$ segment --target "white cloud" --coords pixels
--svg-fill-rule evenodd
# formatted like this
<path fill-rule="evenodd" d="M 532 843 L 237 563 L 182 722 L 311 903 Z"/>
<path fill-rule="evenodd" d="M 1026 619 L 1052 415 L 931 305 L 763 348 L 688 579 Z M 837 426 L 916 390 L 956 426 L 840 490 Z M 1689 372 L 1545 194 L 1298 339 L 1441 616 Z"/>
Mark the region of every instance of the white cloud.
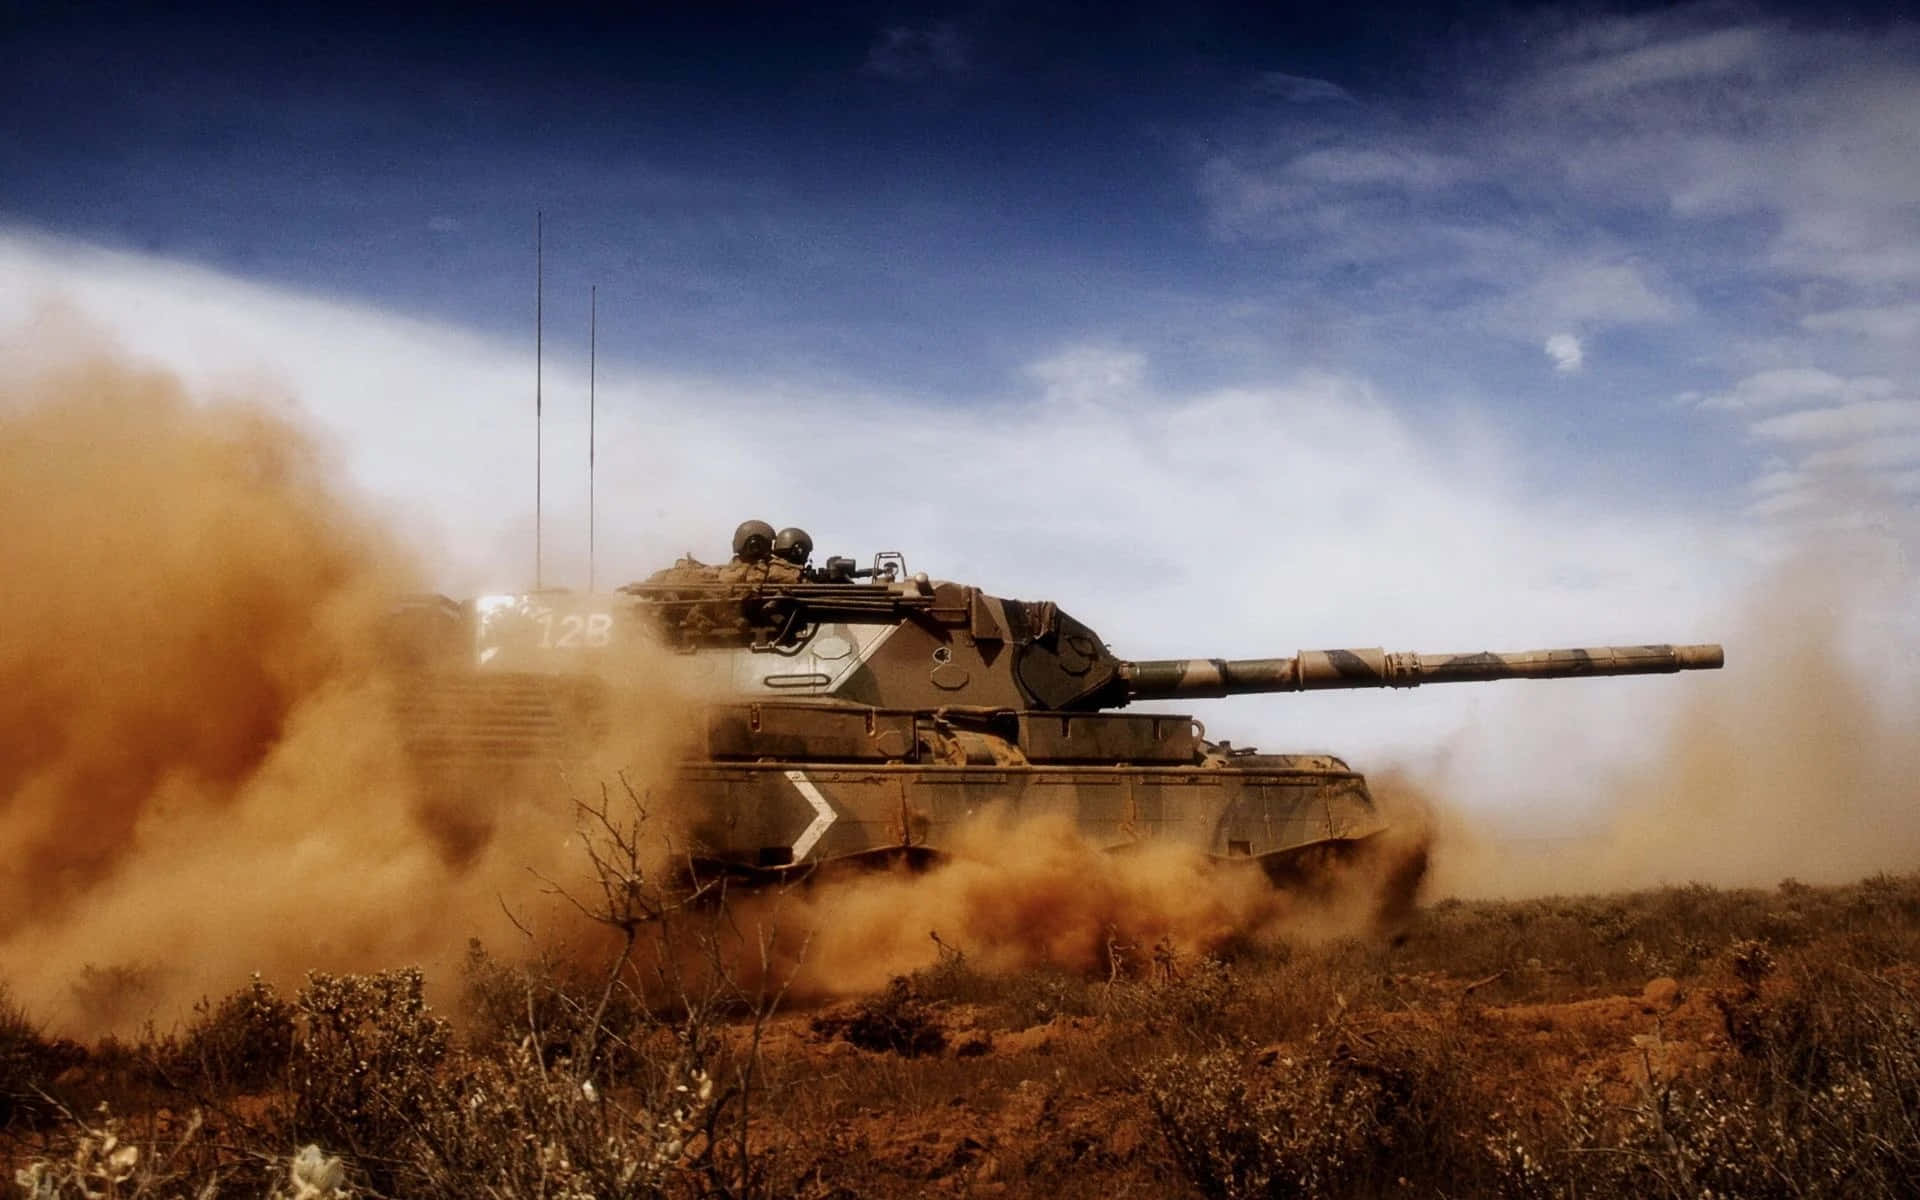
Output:
<path fill-rule="evenodd" d="M 1733 410 L 1766 410 L 1816 402 L 1861 402 L 1887 398 L 1895 392 L 1893 382 L 1881 377 L 1844 377 L 1818 367 L 1768 368 L 1742 378 L 1731 391 L 1710 397 L 1700 402 L 1703 408 Z"/>
<path fill-rule="evenodd" d="M 1467 336 L 1494 335 L 1532 346 L 1563 330 L 1590 338 L 1617 326 L 1644 329 L 1648 347 L 1706 370 L 1744 372 L 1793 364 L 1850 380 L 1920 373 L 1920 311 L 1910 286 L 1920 279 L 1920 91 L 1920 25 L 1896 22 L 1873 28 L 1811 27 L 1762 16 L 1747 5 L 1691 5 L 1620 19 L 1549 9 L 1510 22 L 1511 41 L 1489 41 L 1471 81 L 1439 103 L 1370 94 L 1366 105 L 1268 108 L 1207 131 L 1197 186 L 1219 236 L 1285 245 L 1289 270 L 1313 280 L 1362 280 L 1389 303 L 1354 316 L 1354 324 L 1430 321 Z M 1778 397 L 1775 405 L 1839 404 L 1891 397 L 1866 384 L 1851 390 Z M 1760 406 L 1757 394 L 1725 394 L 1728 407 Z M 1866 345 L 1808 335 L 1859 333 Z M 1673 385 L 1715 391 L 1711 377 Z"/>
<path fill-rule="evenodd" d="M 1470 430 L 1408 424 L 1362 381 L 1340 375 L 1293 375 L 1246 387 L 1205 391 L 1155 387 L 1141 354 L 1099 346 L 1071 347 L 1032 366 L 999 403 L 963 409 L 847 392 L 825 380 L 679 377 L 600 359 L 600 578 L 633 578 L 687 550 L 721 557 L 731 527 L 745 516 L 808 526 L 822 554 L 904 549 L 912 569 L 979 582 L 1002 594 L 1058 599 L 1130 656 L 1261 655 L 1339 644 L 1439 650 L 1711 639 L 1710 619 L 1748 564 L 1727 548 L 1741 539 L 1701 515 L 1599 511 L 1582 495 L 1527 495 L 1514 483 L 1526 451 Z M 39 300 L 56 295 L 140 357 L 199 381 L 278 378 L 331 440 L 360 490 L 403 518 L 435 555 L 450 591 L 525 586 L 531 561 L 531 364 L 527 347 L 149 259 L 0 237 L 0 329 L 14 330 Z M 1284 749 L 1345 751 L 1365 765 L 1445 751 L 1470 803 L 1539 802 L 1555 785 L 1592 799 L 1591 782 L 1646 751 L 1645 712 L 1688 694 L 1687 681 L 1631 680 L 1259 698 L 1197 706 L 1216 734 Z M 585 365 L 552 355 L 546 381 L 549 584 L 583 576 Z M 1555 763 L 1545 775 L 1515 769 L 1521 762 Z"/>
<path fill-rule="evenodd" d="M 1750 429 L 1756 436 L 1785 441 L 1822 441 L 1848 438 L 1920 426 L 1920 403 L 1898 400 L 1875 400 L 1834 407 L 1804 410 L 1767 418 L 1754 423 Z"/>
<path fill-rule="evenodd" d="M 1698 85 L 1701 81 L 1739 73 L 1759 73 L 1771 60 L 1769 36 L 1764 30 L 1748 27 L 1735 27 L 1666 40 L 1609 53 L 1579 65 L 1557 64 L 1551 76 L 1561 96 L 1582 100 L 1611 99 L 1625 92 L 1676 84 Z"/>
<path fill-rule="evenodd" d="M 1543 350 L 1553 361 L 1555 370 L 1560 373 L 1576 373 L 1582 368 L 1584 361 L 1584 349 L 1579 338 L 1571 333 L 1561 332 L 1547 337 Z"/>
<path fill-rule="evenodd" d="M 1288 74 L 1276 70 L 1261 73 L 1253 85 L 1256 91 L 1276 96 L 1293 103 L 1308 103 L 1328 101 L 1352 102 L 1353 98 L 1346 90 L 1327 80 Z"/>
<path fill-rule="evenodd" d="M 1131 399 L 1138 394 L 1145 374 L 1146 359 L 1140 353 L 1117 348 L 1097 346 L 1074 346 L 1028 366 L 1027 374 L 1042 385 L 1044 397 L 1051 403 L 1094 404 L 1115 404 Z"/>
<path fill-rule="evenodd" d="M 1903 466 L 1920 462 L 1920 435 L 1899 435 L 1858 442 L 1847 446 L 1816 451 L 1806 457 L 1805 466 L 1818 470 L 1868 470 Z"/>
<path fill-rule="evenodd" d="M 1784 272 L 1810 277 L 1832 279 L 1863 287 L 1920 282 L 1920 248 L 1903 242 L 1917 232 L 1912 224 L 1881 219 L 1854 206 L 1835 206 L 1827 210 L 1812 210 L 1795 215 L 1785 224 L 1771 262 Z"/>
<path fill-rule="evenodd" d="M 1753 480 L 1749 485 L 1750 489 L 1758 493 L 1769 494 L 1807 488 L 1811 486 L 1813 480 L 1806 472 L 1795 470 L 1783 469 L 1770 472 Z"/>
<path fill-rule="evenodd" d="M 1547 323 L 1632 324 L 1668 321 L 1680 313 L 1685 305 L 1669 294 L 1669 288 L 1652 281 L 1646 268 L 1628 262 L 1585 262 L 1563 264 L 1550 269 L 1527 296 L 1526 305 Z"/>
<path fill-rule="evenodd" d="M 1769 518 L 1801 513 L 1813 508 L 1820 503 L 1823 494 L 1815 487 L 1797 487 L 1772 492 L 1749 505 L 1746 511 L 1752 517 Z"/>

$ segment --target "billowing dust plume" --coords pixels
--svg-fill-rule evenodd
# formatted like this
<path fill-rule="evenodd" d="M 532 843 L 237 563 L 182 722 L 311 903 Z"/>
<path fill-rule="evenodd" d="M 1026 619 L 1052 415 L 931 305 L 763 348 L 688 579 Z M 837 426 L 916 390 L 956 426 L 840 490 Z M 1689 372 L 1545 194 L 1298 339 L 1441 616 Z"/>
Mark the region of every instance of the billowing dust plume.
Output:
<path fill-rule="evenodd" d="M 0 935 L 0 977 L 35 1016 L 73 1032 L 177 1016 L 199 995 L 226 992 L 257 970 L 286 983 L 308 968 L 340 970 L 450 960 L 473 934 L 510 942 L 502 901 L 539 916 L 537 870 L 558 879 L 578 868 L 571 813 L 516 803 L 454 827 L 445 808 L 422 802 L 394 733 L 381 620 L 398 594 L 417 587 L 416 574 L 372 520 L 341 496 L 326 458 L 284 418 L 255 403 L 190 398 L 176 381 L 97 353 L 0 380 L 0 549 L 6 583 L 0 638 Z"/>
<path fill-rule="evenodd" d="M 1139 975 L 1258 939 L 1306 940 L 1377 931 L 1398 919 L 1425 867 L 1423 832 L 1415 825 L 1391 831 L 1345 859 L 1317 862 L 1308 887 L 1279 888 L 1253 863 L 1214 862 L 1195 847 L 1151 841 L 1118 853 L 1090 843 L 1063 815 L 1021 817 L 991 809 L 954 831 L 943 863 L 924 874 L 892 872 L 846 878 L 799 895 L 743 905 L 739 919 L 762 928 L 782 928 L 797 995 L 855 994 L 882 986 L 892 976 L 924 967 L 957 952 L 973 968 L 1001 973 L 1045 965 L 1080 971 Z"/>
<path fill-rule="evenodd" d="M 586 925 L 552 889 L 591 899 L 596 890 L 567 790 L 511 778 L 475 794 L 500 768 L 472 761 L 424 778 L 401 742 L 407 683 L 391 633 L 396 597 L 419 589 L 417 572 L 372 517 L 344 498 L 323 455 L 287 419 L 256 403 L 191 398 L 174 379 L 98 355 L 0 380 L 0 554 L 7 567 L 9 620 L 0 625 L 0 854 L 0 976 L 35 1015 L 75 1034 L 179 1018 L 198 997 L 233 989 L 255 970 L 288 985 L 307 969 L 356 970 L 420 962 L 445 978 L 471 936 L 496 951 L 604 953 L 605 931 Z M 990 970 L 1048 963 L 1081 969 L 1138 968 L 1157 953 L 1191 955 L 1301 917 L 1300 903 L 1275 892 L 1256 869 L 1211 871 L 1193 851 L 1164 846 L 1116 857 L 1087 844 L 1066 822 L 984 820 L 961 832 L 950 866 L 920 877 L 872 876 L 790 897 L 745 900 L 735 915 L 779 924 L 803 993 L 848 994 L 937 959 L 942 943 Z M 616 766 L 647 802 L 653 878 L 678 827 L 670 775 L 692 707 L 657 686 L 627 695 L 609 719 L 621 754 L 583 766 L 573 788 L 593 799 Z M 1319 903 L 1315 922 L 1365 920 Z M 623 820 L 626 789 L 613 787 L 608 812 Z M 668 675 L 629 662 L 628 680 Z"/>
<path fill-rule="evenodd" d="M 1593 780 L 1594 791 L 1609 798 L 1602 827 L 1592 836 L 1542 845 L 1504 844 L 1492 830 L 1463 819 L 1460 804 L 1434 805 L 1436 832 L 1432 894 L 1507 896 L 1618 890 L 1698 881 L 1719 886 L 1770 886 L 1788 877 L 1807 882 L 1842 882 L 1880 871 L 1920 870 L 1920 661 L 1914 643 L 1912 573 L 1897 549 L 1882 543 L 1830 545 L 1795 556 L 1749 598 L 1747 611 L 1728 622 L 1726 668 L 1675 681 L 1686 693 L 1675 721 L 1645 731 L 1655 753 L 1617 778 Z M 1398 779 L 1402 793 L 1441 792 Z"/>

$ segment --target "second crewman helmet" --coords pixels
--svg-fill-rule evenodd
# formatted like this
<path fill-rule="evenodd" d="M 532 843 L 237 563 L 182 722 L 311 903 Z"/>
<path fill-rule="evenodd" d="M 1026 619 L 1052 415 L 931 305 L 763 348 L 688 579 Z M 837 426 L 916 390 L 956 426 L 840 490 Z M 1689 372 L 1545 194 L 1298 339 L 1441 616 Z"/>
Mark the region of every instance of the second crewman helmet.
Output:
<path fill-rule="evenodd" d="M 810 558 L 813 547 L 812 539 L 804 530 L 797 527 L 788 527 L 779 531 L 772 542 L 772 551 L 775 556 L 797 566 L 805 566 Z"/>

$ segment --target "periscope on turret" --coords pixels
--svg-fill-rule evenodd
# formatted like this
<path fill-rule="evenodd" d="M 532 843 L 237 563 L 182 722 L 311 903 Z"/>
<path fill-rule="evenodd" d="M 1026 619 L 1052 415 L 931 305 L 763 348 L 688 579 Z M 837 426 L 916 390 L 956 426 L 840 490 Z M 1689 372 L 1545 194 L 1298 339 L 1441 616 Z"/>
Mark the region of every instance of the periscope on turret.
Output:
<path fill-rule="evenodd" d="M 458 603 L 438 596 L 405 604 L 412 639 L 441 649 L 423 660 L 413 691 L 414 744 L 432 747 L 431 761 L 457 760 L 463 743 L 510 756 L 517 745 L 500 712 L 543 732 L 524 747 L 540 763 L 565 759 L 562 715 L 545 713 L 543 696 L 566 695 L 569 721 L 615 710 L 581 699 L 647 684 L 625 677 L 619 647 L 643 639 L 673 649 L 720 686 L 699 715 L 705 737 L 677 773 L 696 872 L 772 880 L 822 865 L 937 861 L 964 822 L 991 811 L 1064 816 L 1096 843 L 1112 849 L 1167 838 L 1221 859 L 1251 859 L 1277 878 L 1298 878 L 1304 865 L 1364 850 L 1385 827 L 1361 775 L 1328 753 L 1261 753 L 1210 740 L 1191 716 L 1117 711 L 1134 701 L 1447 683 L 1665 673 L 1721 667 L 1720 646 L 1658 644 L 1463 654 L 1394 653 L 1372 648 L 1302 651 L 1284 658 L 1125 660 L 1056 603 L 997 597 L 974 585 L 911 574 L 899 552 L 879 553 L 866 568 L 840 556 L 812 565 L 813 541 L 802 529 L 749 520 L 736 529 L 729 561 L 711 566 L 690 556 L 614 593 L 535 593 Z M 623 733 L 601 716 L 594 736 L 617 744 Z"/>

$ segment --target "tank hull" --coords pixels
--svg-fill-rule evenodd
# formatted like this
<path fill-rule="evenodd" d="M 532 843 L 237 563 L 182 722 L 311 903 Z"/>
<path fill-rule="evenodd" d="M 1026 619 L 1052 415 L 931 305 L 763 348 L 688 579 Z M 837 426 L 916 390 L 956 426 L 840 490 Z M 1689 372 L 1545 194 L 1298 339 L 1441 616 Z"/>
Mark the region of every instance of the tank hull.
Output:
<path fill-rule="evenodd" d="M 998 767 L 816 762 L 686 763 L 678 770 L 676 794 L 691 817 L 686 831 L 692 856 L 701 870 L 769 881 L 803 870 L 896 859 L 934 861 L 953 850 L 971 823 L 998 818 L 1018 822 L 1047 818 L 1063 821 L 1100 849 L 1122 851 L 1157 842 L 1188 846 L 1214 858 L 1286 863 L 1306 848 L 1359 841 L 1384 829 L 1361 776 L 1334 761 L 1304 755 L 1295 764 L 1258 767 L 1024 766 Z"/>
<path fill-rule="evenodd" d="M 645 780 L 648 809 L 698 876 L 773 883 L 815 871 L 895 862 L 932 863 L 957 849 L 975 822 L 1058 819 L 1100 849 L 1120 852 L 1159 842 L 1185 846 L 1216 859 L 1258 862 L 1279 880 L 1318 851 L 1362 842 L 1386 828 L 1361 774 L 1327 755 L 1197 755 L 1190 719 L 1163 715 L 1013 714 L 1004 722 L 1032 747 L 1106 761 L 1033 762 L 991 734 L 954 731 L 947 718 L 919 712 L 810 704 L 716 704 L 696 723 L 706 731 L 664 775 Z M 583 678 L 515 673 L 454 672 L 413 675 L 398 693 L 397 715 L 423 797 L 443 829 L 456 829 L 462 855 L 486 841 L 491 816 L 508 804 L 559 803 L 616 775 L 641 747 L 627 746 L 603 685 Z M 937 748 L 965 761 L 927 761 Z"/>

